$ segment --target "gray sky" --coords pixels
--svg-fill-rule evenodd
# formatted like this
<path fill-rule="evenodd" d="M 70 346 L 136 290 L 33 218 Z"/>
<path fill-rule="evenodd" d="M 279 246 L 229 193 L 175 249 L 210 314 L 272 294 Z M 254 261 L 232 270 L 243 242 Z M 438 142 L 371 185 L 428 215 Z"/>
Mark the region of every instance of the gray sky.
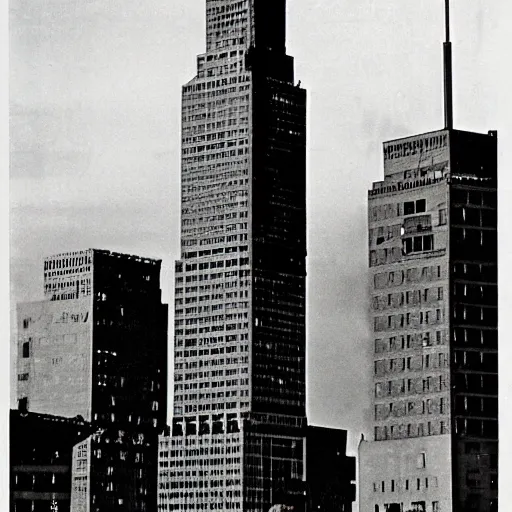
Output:
<path fill-rule="evenodd" d="M 164 259 L 162 286 L 166 302 L 171 298 L 173 260 L 179 256 L 180 87 L 195 75 L 195 56 L 204 51 L 205 0 L 10 0 L 11 207 L 11 301 L 37 300 L 42 297 L 42 260 L 45 255 L 88 247 L 109 249 Z M 288 0 L 288 53 L 296 57 L 296 77 L 309 92 L 308 137 L 308 415 L 311 423 L 349 428 L 352 453 L 364 428 L 370 372 L 367 361 L 371 345 L 367 324 L 367 254 L 366 209 L 367 188 L 382 176 L 382 141 L 442 128 L 442 80 L 443 0 Z M 510 56 L 502 49 L 512 47 L 509 35 L 512 7 L 510 0 L 452 0 L 452 39 L 454 47 L 455 128 L 484 132 L 497 128 L 500 142 L 501 192 L 510 191 L 511 181 L 504 173 L 512 170 L 510 111 Z M 503 201 L 499 219 L 512 219 L 510 202 Z"/>

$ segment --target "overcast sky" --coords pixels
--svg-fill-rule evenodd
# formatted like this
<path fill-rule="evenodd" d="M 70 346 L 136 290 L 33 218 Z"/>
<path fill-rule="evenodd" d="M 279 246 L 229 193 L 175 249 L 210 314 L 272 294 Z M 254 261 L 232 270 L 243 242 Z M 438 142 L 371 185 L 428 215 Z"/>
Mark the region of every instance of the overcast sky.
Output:
<path fill-rule="evenodd" d="M 204 52 L 205 0 L 10 0 L 11 298 L 12 302 L 42 299 L 42 262 L 44 255 L 91 247 L 138 254 L 163 259 L 162 286 L 166 302 L 171 300 L 173 262 L 179 255 L 180 87 L 195 75 L 195 55 Z M 367 325 L 367 240 L 366 209 L 367 189 L 382 176 L 382 141 L 442 128 L 442 41 L 444 36 L 442 0 L 288 0 L 288 53 L 296 58 L 296 77 L 308 91 L 308 415 L 311 423 L 349 428 L 351 452 L 356 448 L 368 409 L 370 368 L 367 361 L 372 344 Z M 454 127 L 482 132 L 498 129 L 500 146 L 501 192 L 510 191 L 512 164 L 510 146 L 511 84 L 510 27 L 512 4 L 509 0 L 452 0 L 452 39 L 454 47 Z M 502 201 L 501 219 L 512 219 L 510 203 Z"/>

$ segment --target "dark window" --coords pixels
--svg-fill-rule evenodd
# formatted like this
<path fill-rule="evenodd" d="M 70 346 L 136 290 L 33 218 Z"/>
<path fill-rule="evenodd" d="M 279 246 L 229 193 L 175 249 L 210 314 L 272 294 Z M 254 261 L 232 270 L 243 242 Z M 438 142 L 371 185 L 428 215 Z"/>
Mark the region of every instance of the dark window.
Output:
<path fill-rule="evenodd" d="M 404 215 L 410 215 L 415 213 L 415 205 L 413 201 L 409 201 L 411 202 L 404 202 Z"/>
<path fill-rule="evenodd" d="M 25 358 L 29 358 L 30 356 L 30 343 L 28 342 L 24 342 L 22 348 L 22 357 Z"/>
<path fill-rule="evenodd" d="M 425 235 L 421 236 L 417 236 L 412 238 L 407 238 L 403 240 L 403 250 L 404 254 L 408 254 L 412 252 L 417 252 L 430 251 L 434 249 L 433 240 L 433 235 Z"/>
<path fill-rule="evenodd" d="M 421 199 L 416 201 L 416 213 L 421 213 L 426 211 L 426 201 L 425 199 Z"/>

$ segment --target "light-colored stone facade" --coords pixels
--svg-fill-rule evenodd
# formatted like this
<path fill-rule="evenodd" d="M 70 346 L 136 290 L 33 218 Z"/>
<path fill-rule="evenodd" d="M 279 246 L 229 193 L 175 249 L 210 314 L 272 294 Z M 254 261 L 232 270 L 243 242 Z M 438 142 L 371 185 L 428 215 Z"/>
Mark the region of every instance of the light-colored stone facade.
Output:
<path fill-rule="evenodd" d="M 67 417 L 81 416 L 87 421 L 91 421 L 92 371 L 92 298 L 88 297 L 61 301 L 45 301 L 19 304 L 17 312 L 18 326 L 17 399 L 28 397 L 31 411 Z"/>
<path fill-rule="evenodd" d="M 428 437 L 382 442 L 374 442 L 362 441 L 359 447 L 359 477 L 360 495 L 359 508 L 360 512 L 451 512 L 452 492 L 451 469 L 451 435 L 440 435 Z"/>
<path fill-rule="evenodd" d="M 385 144 L 385 181 L 375 184 L 369 196 L 369 239 L 371 283 L 371 306 L 374 352 L 374 439 L 378 441 L 445 434 L 449 432 L 450 385 L 449 381 L 448 248 L 447 206 L 449 189 L 444 178 L 448 171 L 448 153 L 444 145 L 445 131 Z M 404 148 L 415 148 L 416 154 L 403 156 Z M 429 141 L 432 150 L 424 149 Z"/>

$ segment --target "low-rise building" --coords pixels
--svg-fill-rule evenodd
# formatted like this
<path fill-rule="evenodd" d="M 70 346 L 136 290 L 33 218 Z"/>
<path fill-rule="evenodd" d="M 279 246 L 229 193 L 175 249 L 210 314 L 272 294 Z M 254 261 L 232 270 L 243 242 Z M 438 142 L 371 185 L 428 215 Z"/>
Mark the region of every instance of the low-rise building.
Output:
<path fill-rule="evenodd" d="M 81 418 L 71 418 L 27 412 L 22 401 L 20 410 L 10 410 L 10 512 L 70 512 L 70 503 L 73 447 L 92 433 L 93 427 Z"/>
<path fill-rule="evenodd" d="M 351 512 L 352 504 L 355 499 L 356 461 L 355 457 L 346 455 L 347 437 L 347 430 L 312 426 L 308 426 L 306 442 L 306 489 L 307 503 L 306 508 L 307 512 L 313 511 L 324 512 Z"/>

